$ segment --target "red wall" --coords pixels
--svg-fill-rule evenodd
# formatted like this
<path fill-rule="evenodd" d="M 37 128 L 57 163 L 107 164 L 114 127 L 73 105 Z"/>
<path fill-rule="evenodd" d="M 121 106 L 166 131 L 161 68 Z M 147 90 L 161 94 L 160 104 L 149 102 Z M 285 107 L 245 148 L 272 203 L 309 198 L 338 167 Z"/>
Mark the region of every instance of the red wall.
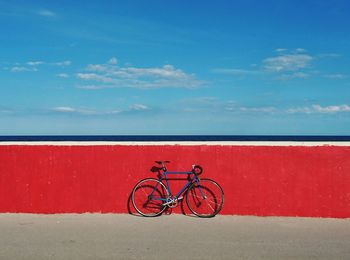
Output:
<path fill-rule="evenodd" d="M 156 175 L 149 171 L 155 160 L 170 160 L 169 170 L 189 170 L 193 163 L 202 165 L 204 169 L 203 176 L 212 178 L 219 182 L 225 191 L 225 204 L 221 214 L 273 216 L 297 216 L 350 218 L 350 147 L 338 146 L 315 146 L 311 147 L 295 146 L 262 146 L 198 145 L 189 146 L 173 145 L 109 145 L 71 146 L 37 145 L 32 146 L 20 145 L 1 145 L 0 150 L 0 212 L 53 213 L 113 212 L 118 213 L 128 213 L 128 197 L 135 183 L 142 178 Z M 181 212 L 179 207 L 173 212 Z M 189 210 L 184 206 L 185 214 Z"/>

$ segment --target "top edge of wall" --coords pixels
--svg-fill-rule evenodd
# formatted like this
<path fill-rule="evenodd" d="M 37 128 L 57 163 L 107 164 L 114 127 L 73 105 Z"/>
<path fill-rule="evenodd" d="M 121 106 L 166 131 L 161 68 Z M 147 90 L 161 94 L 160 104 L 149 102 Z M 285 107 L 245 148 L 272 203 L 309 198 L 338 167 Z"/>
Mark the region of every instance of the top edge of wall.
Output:
<path fill-rule="evenodd" d="M 100 141 L 102 142 L 96 141 L 50 141 L 34 142 L 13 141 L 11 142 L 0 142 L 0 146 L 111 146 L 115 145 L 124 146 L 146 146 L 169 145 L 194 146 L 203 145 L 242 146 L 350 146 L 350 142 L 316 142 L 308 141 L 310 142 L 294 141 L 191 141 L 193 142 L 185 141 L 179 141 L 173 142 L 159 141 L 145 142 L 147 141 L 130 142 L 126 142 Z"/>

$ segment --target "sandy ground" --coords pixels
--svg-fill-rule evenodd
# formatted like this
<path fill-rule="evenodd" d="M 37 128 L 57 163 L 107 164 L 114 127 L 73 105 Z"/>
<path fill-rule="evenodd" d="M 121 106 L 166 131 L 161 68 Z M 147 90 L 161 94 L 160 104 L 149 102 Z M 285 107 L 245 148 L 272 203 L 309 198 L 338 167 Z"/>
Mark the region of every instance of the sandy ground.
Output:
<path fill-rule="evenodd" d="M 73 214 L 51 215 L 19 214 L 0 214 L 0 259 L 73 259 L 77 260 L 82 259 L 350 259 L 350 219 L 287 218 L 283 217 L 254 217 L 220 216 L 209 219 L 202 219 L 194 217 L 174 214 L 151 218 L 146 218 L 123 214 Z"/>

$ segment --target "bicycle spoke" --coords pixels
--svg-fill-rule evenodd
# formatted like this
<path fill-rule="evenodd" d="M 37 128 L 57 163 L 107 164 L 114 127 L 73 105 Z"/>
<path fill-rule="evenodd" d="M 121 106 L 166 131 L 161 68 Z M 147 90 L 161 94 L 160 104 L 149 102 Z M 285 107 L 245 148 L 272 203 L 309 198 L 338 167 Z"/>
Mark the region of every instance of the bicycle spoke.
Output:
<path fill-rule="evenodd" d="M 219 203 L 210 199 L 206 198 L 203 199 L 203 197 L 201 196 L 195 196 L 200 199 L 206 200 L 204 201 L 210 202 L 214 204 L 220 205 L 222 203 Z"/>
<path fill-rule="evenodd" d="M 198 216 L 203 217 L 210 217 L 214 216 L 221 210 L 223 203 L 223 192 L 221 188 L 218 184 L 211 180 L 207 179 L 202 179 L 199 184 L 196 184 L 192 186 L 187 194 L 186 201 L 188 206 L 192 213 Z"/>
<path fill-rule="evenodd" d="M 141 189 L 146 196 L 148 196 L 148 195 L 145 190 Z"/>
<path fill-rule="evenodd" d="M 132 202 L 137 212 L 144 216 L 156 216 L 160 214 L 165 210 L 165 206 L 162 204 L 166 197 L 164 191 L 167 191 L 164 186 L 159 180 L 150 178 L 141 181 L 137 184 L 133 190 L 132 197 Z"/>

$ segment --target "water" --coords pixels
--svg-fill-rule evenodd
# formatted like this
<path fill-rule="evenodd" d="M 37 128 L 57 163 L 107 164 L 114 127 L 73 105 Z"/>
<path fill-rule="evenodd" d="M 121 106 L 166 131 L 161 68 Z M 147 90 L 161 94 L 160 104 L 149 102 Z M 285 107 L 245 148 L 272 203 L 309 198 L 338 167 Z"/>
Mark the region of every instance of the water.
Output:
<path fill-rule="evenodd" d="M 350 136 L 321 136 L 323 135 L 313 136 L 309 135 L 305 136 L 298 135 L 294 136 L 288 135 L 45 135 L 37 135 L 31 136 L 0 136 L 0 142 L 17 141 L 24 141 L 28 142 L 41 141 L 93 141 L 115 141 L 122 142 L 135 141 L 139 142 L 156 141 L 296 141 L 305 142 L 316 141 L 333 142 L 350 141 Z"/>

